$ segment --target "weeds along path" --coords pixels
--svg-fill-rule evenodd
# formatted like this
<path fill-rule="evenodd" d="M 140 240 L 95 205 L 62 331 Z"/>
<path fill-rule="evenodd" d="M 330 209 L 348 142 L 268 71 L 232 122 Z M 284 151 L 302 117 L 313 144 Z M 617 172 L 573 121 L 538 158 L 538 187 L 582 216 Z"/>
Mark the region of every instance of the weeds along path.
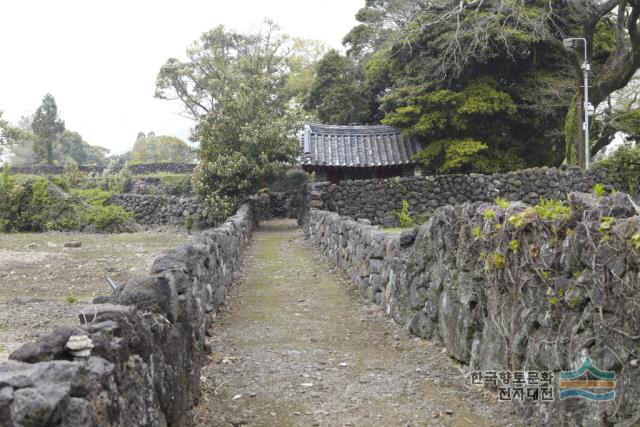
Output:
<path fill-rule="evenodd" d="M 202 371 L 203 395 L 194 415 L 197 426 L 471 426 L 518 425 L 508 405 L 496 403 L 488 392 L 464 386 L 464 371 L 443 353 L 441 347 L 409 335 L 404 329 L 388 320 L 376 306 L 366 303 L 303 238 L 302 233 L 291 220 L 266 222 L 255 233 L 245 263 L 243 276 L 231 291 L 225 311 L 219 315 L 209 339 L 212 348 L 211 361 Z"/>

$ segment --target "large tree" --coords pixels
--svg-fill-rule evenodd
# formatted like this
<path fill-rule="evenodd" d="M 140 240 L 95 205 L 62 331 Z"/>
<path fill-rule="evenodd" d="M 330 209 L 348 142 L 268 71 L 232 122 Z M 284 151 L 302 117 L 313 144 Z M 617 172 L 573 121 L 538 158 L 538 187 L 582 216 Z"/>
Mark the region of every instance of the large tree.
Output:
<path fill-rule="evenodd" d="M 265 186 L 295 160 L 299 147 L 295 137 L 295 132 L 299 122 L 295 109 L 291 108 L 294 94 L 286 84 L 293 68 L 289 58 L 295 54 L 295 45 L 275 24 L 269 22 L 258 32 L 242 34 L 219 27 L 205 34 L 187 50 L 189 61 L 168 60 L 159 73 L 157 83 L 157 96 L 164 99 L 179 99 L 185 107 L 185 113 L 197 121 L 190 138 L 200 145 L 198 156 L 200 161 L 194 176 L 194 188 L 205 203 L 209 218 L 216 222 L 222 221 L 250 194 Z"/>
<path fill-rule="evenodd" d="M 35 112 L 31 126 L 36 137 L 33 148 L 36 155 L 36 161 L 49 164 L 53 164 L 54 158 L 53 153 L 54 147 L 65 128 L 64 121 L 60 120 L 56 103 L 54 97 L 50 94 L 46 94 L 43 98 L 42 103 Z"/>
<path fill-rule="evenodd" d="M 363 71 L 353 59 L 344 56 L 335 50 L 331 50 L 316 64 L 315 76 L 302 105 L 320 121 L 327 124 L 350 124 L 357 123 L 361 124 L 371 122 L 377 111 L 377 105 L 376 100 L 363 82 Z"/>
<path fill-rule="evenodd" d="M 401 127 L 408 133 L 422 139 L 427 151 L 420 157 L 429 169 L 447 171 L 456 164 L 459 170 L 493 171 L 528 165 L 558 165 L 565 159 L 575 161 L 575 150 L 581 114 L 573 106 L 581 101 L 578 86 L 581 60 L 579 51 L 567 52 L 561 43 L 564 37 L 586 37 L 594 86 L 591 100 L 597 105 L 614 91 L 625 86 L 639 65 L 639 44 L 637 32 L 639 1 L 551 0 L 547 1 L 455 0 L 404 2 L 397 0 L 367 0 L 365 8 L 358 13 L 361 25 L 355 28 L 345 40 L 351 52 L 365 62 L 365 86 L 371 81 L 385 85 L 379 92 L 380 107 L 387 115 L 385 122 Z"/>

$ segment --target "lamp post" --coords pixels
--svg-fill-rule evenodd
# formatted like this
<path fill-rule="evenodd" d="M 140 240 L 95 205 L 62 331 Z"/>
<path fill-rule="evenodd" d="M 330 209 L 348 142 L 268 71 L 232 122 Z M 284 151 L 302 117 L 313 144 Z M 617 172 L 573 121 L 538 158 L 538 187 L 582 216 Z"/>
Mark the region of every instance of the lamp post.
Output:
<path fill-rule="evenodd" d="M 583 131 L 584 139 L 585 161 L 585 169 L 589 170 L 590 156 L 589 131 L 589 120 L 590 106 L 588 97 L 589 95 L 589 78 L 590 64 L 588 63 L 587 50 L 587 40 L 584 38 L 567 38 L 563 40 L 563 44 L 566 49 L 570 49 L 574 47 L 574 42 L 583 42 L 584 46 L 584 61 L 581 66 L 583 72 L 584 84 L 584 101 L 583 108 L 584 112 Z"/>

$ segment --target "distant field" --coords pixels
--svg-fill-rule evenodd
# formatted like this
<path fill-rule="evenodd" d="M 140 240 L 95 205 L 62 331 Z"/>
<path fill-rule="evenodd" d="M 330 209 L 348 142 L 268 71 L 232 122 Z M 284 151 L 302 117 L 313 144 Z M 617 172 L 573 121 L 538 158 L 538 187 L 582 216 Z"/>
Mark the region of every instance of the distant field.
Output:
<path fill-rule="evenodd" d="M 0 234 L 0 360 L 5 359 L 9 353 L 23 343 L 48 332 L 57 324 L 76 324 L 78 311 L 96 296 L 110 294 L 110 289 L 106 281 L 107 275 L 117 283 L 121 283 L 133 277 L 148 273 L 152 262 L 161 251 L 185 243 L 188 235 L 182 230 L 169 228 L 161 231 L 115 234 L 56 233 L 28 233 Z M 78 248 L 65 248 L 64 243 L 78 240 L 83 245 Z"/>

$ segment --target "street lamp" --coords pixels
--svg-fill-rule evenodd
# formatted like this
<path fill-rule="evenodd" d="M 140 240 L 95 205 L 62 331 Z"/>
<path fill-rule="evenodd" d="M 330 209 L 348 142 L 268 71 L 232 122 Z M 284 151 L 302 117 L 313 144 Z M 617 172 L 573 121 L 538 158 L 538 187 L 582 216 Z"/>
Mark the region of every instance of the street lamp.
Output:
<path fill-rule="evenodd" d="M 588 74 L 590 70 L 590 64 L 588 63 L 587 50 L 587 40 L 584 38 L 567 38 L 563 40 L 563 44 L 566 49 L 570 49 L 574 47 L 574 42 L 578 42 L 582 41 L 584 45 L 584 61 L 580 67 L 583 71 L 584 83 L 584 105 L 583 103 L 584 116 L 583 129 L 585 149 L 585 169 L 589 169 L 590 152 L 589 141 L 589 118 L 590 106 L 588 98 L 589 92 L 589 79 Z"/>

